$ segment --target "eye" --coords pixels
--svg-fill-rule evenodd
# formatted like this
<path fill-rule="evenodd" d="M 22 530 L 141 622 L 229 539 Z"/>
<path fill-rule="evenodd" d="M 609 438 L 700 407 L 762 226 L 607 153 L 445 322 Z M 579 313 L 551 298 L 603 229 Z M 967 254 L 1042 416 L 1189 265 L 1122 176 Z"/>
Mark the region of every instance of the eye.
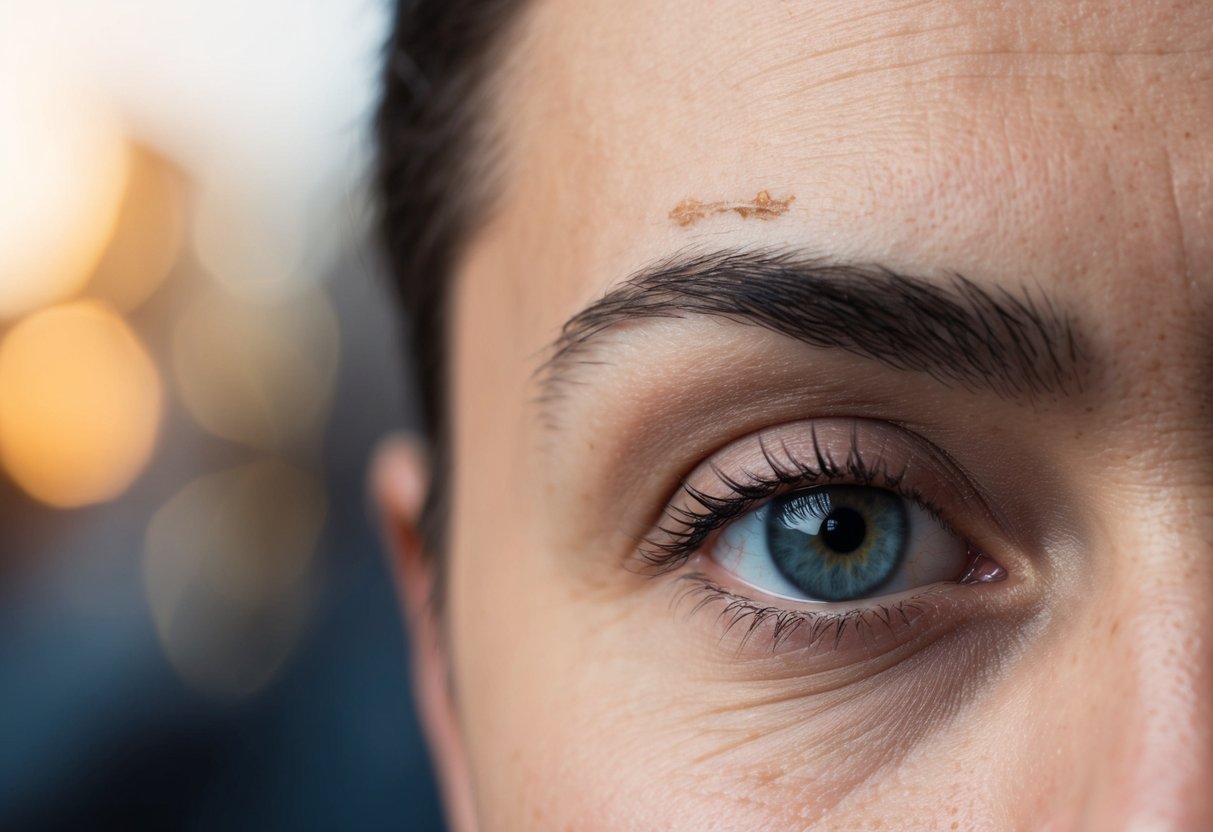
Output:
<path fill-rule="evenodd" d="M 936 582 L 960 579 L 973 558 L 971 548 L 914 501 L 879 487 L 852 485 L 825 485 L 787 494 L 741 515 L 719 533 L 708 554 L 723 568 L 738 579 L 767 594 L 803 601 L 851 601 L 909 590 Z"/>

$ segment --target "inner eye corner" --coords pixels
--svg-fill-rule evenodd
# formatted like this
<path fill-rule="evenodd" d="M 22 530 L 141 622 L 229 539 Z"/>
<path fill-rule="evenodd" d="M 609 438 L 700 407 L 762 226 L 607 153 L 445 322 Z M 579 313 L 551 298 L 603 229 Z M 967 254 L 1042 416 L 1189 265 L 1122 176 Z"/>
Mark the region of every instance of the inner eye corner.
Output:
<path fill-rule="evenodd" d="M 968 552 L 969 560 L 964 572 L 957 582 L 962 585 L 970 585 L 1000 583 L 1010 577 L 1010 572 L 1000 561 L 971 545 Z"/>

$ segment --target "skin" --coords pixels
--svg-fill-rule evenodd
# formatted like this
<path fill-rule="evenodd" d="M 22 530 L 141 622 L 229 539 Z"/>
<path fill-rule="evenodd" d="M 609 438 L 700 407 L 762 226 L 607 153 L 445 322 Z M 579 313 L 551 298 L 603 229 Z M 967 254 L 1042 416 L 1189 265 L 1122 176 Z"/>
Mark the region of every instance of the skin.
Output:
<path fill-rule="evenodd" d="M 498 205 L 468 245 L 454 288 L 452 379 L 454 459 L 448 583 L 440 620 L 424 601 L 432 575 L 412 528 L 426 482 L 422 455 L 396 443 L 381 453 L 374 478 L 394 538 L 413 639 L 421 705 L 454 828 L 494 830 L 1077 829 L 1213 829 L 1213 245 L 1213 5 L 1187 2 L 708 3 L 533 3 L 514 33 L 494 116 L 505 151 Z M 804 438 L 807 420 L 847 417 L 898 424 L 954 459 L 1008 519 L 1005 530 L 959 498 L 942 507 L 950 525 L 1006 568 L 1007 580 L 976 587 L 946 585 L 913 629 L 831 649 L 726 634 L 715 605 L 693 613 L 681 575 L 639 575 L 635 543 L 660 522 L 682 479 L 768 431 Z M 678 252 L 758 245 L 788 248 L 835 260 L 881 264 L 937 280 L 957 271 L 980 285 L 1045 297 L 1070 317 L 1092 362 L 1081 392 L 1023 401 L 951 385 L 749 327 L 703 318 L 635 322 L 604 335 L 555 404 L 540 405 L 544 363 L 563 322 L 634 272 Z M 723 211 L 683 226 L 669 216 L 681 201 L 747 202 L 761 191 L 796 200 L 769 221 Z"/>

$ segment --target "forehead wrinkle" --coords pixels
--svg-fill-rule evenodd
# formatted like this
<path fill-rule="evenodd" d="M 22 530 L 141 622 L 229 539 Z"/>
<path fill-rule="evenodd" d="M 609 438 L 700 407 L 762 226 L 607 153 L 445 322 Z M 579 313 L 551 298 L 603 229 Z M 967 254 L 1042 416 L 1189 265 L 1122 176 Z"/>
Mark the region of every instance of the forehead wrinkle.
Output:
<path fill-rule="evenodd" d="M 914 101 L 925 102 L 934 115 L 946 113 L 951 121 L 980 126 L 984 118 L 1066 121 L 1081 125 L 1081 113 L 1102 105 L 1123 111 L 1132 104 L 1124 98 L 1126 84 L 1141 91 L 1140 105 L 1155 106 L 1160 81 L 1168 77 L 1184 83 L 1199 84 L 1213 78 L 1213 50 L 1202 50 L 1200 56 L 1167 54 L 1048 53 L 977 50 L 932 51 L 928 54 L 894 56 L 827 68 L 807 66 L 798 74 L 791 63 L 775 73 L 757 73 L 750 78 L 743 95 L 750 101 L 781 101 L 793 109 L 793 116 L 782 116 L 765 127 L 791 145 L 803 141 L 805 134 L 829 124 L 837 141 L 840 129 L 858 136 L 871 135 L 873 119 L 898 119 L 911 129 L 924 126 L 906 121 Z M 1062 103 L 1077 96 L 1084 109 L 1074 112 Z M 863 120 L 854 120 L 857 112 L 864 112 Z"/>
<path fill-rule="evenodd" d="M 662 220 L 690 174 L 709 182 L 705 197 L 729 197 L 734 175 L 710 153 L 714 145 L 733 148 L 744 177 L 767 177 L 779 167 L 799 195 L 798 206 L 853 224 L 855 215 L 878 217 L 888 229 L 895 211 L 914 212 L 918 241 L 933 233 L 947 253 L 968 244 L 982 258 L 1024 263 L 1017 278 L 1041 271 L 1033 252 L 1055 252 L 1044 265 L 1058 282 L 1071 282 L 1101 264 L 1083 259 L 1091 246 L 1047 236 L 1066 229 L 1065 217 L 1037 226 L 1031 216 L 1042 209 L 1077 208 L 1084 187 L 1073 187 L 1075 170 L 1097 191 L 1110 177 L 1085 176 L 1105 160 L 1093 143 L 1102 137 L 1068 129 L 1083 122 L 1066 104 L 1067 82 L 1088 82 L 1091 89 L 1072 88 L 1082 96 L 1113 96 L 1121 89 L 1097 84 L 1099 75 L 1115 73 L 1194 72 L 1172 54 L 1206 53 L 1210 30 L 1165 37 L 1177 28 L 1151 12 L 1139 35 L 1129 29 L 1031 34 L 1022 14 L 982 32 L 982 15 L 946 2 L 864 12 L 831 30 L 825 23 L 832 6 L 805 19 L 823 21 L 823 33 L 808 46 L 857 59 L 859 52 L 838 52 L 843 35 L 879 23 L 886 33 L 867 43 L 923 51 L 931 34 L 965 56 L 900 70 L 914 83 L 903 87 L 868 73 L 853 76 L 849 94 L 814 92 L 815 102 L 790 114 L 778 112 L 754 85 L 786 86 L 791 71 L 754 72 L 759 64 L 798 66 L 790 57 L 810 40 L 781 13 L 724 31 L 744 46 L 729 53 L 720 41 L 704 42 L 693 56 L 677 30 L 648 29 L 643 37 L 674 46 L 667 50 L 645 48 L 651 63 L 606 67 L 578 51 L 591 33 L 605 42 L 589 50 L 610 53 L 609 38 L 626 28 L 627 5 L 600 30 L 581 24 L 568 40 L 531 42 L 529 48 L 564 52 L 559 67 L 576 69 L 567 76 L 538 60 L 518 79 L 560 86 L 563 98 L 547 100 L 531 123 L 556 137 L 515 180 L 526 192 L 517 205 L 551 205 L 551 215 L 564 217 L 562 249 L 540 259 L 559 264 L 562 275 L 600 275 L 647 257 L 662 240 L 647 233 L 639 206 L 655 199 L 652 215 Z M 543 290 L 560 294 L 550 307 L 569 308 L 588 294 L 584 281 L 554 280 Z M 736 103 L 741 136 L 757 135 L 758 151 L 736 150 L 736 137 L 720 115 Z M 624 166 L 621 159 L 650 159 L 666 169 L 639 182 L 643 164 Z M 654 69 L 652 102 L 633 86 Z M 1100 209 L 1110 212 L 1134 210 L 1134 205 L 1101 198 Z M 668 101 L 664 95 L 677 79 L 695 82 Z M 907 29 L 917 10 L 931 15 L 931 25 Z M 1053 95 L 1036 99 L 1021 95 L 1028 82 Z M 746 76 L 739 80 L 728 76 L 740 55 Z M 923 232 L 933 213 L 940 215 L 939 231 Z M 581 108 L 571 113 L 559 109 L 567 97 Z M 672 113 L 679 117 L 672 125 L 653 120 Z M 973 130 L 965 135 L 953 130 L 958 122 Z M 1024 102 L 1015 112 L 1004 106 L 1011 100 Z M 555 235 L 538 235 L 554 247 Z M 717 16 L 727 3 L 711 4 Z M 869 141 L 847 145 L 850 136 Z M 1026 144 L 1032 158 L 1019 156 Z"/>
<path fill-rule="evenodd" d="M 1016 62 L 1031 58 L 1061 59 L 1189 56 L 1210 51 L 1213 14 L 1206 5 L 1186 4 L 1188 21 L 1183 21 L 1179 3 L 1166 8 L 1160 3 L 1145 4 L 1107 3 L 1017 4 L 1011 12 L 1005 3 L 911 3 L 854 13 L 862 4 L 851 1 L 840 9 L 838 4 L 815 4 L 807 10 L 768 21 L 754 47 L 736 53 L 734 64 L 754 67 L 733 85 L 741 86 L 765 76 L 804 75 L 835 81 L 863 73 L 916 66 L 933 60 L 1006 58 Z"/>
<path fill-rule="evenodd" d="M 795 13 L 759 13 L 728 3 L 707 4 L 690 27 L 663 29 L 657 20 L 621 67 L 616 59 L 610 72 L 586 73 L 627 27 L 628 5 L 613 8 L 600 27 L 577 26 L 579 32 L 594 31 L 594 43 L 550 24 L 541 51 L 558 54 L 561 72 L 543 74 L 564 88 L 559 100 L 584 109 L 577 112 L 577 149 L 610 153 L 638 141 L 664 151 L 668 142 L 683 144 L 683 132 L 694 134 L 698 124 L 719 123 L 720 113 L 734 110 L 745 123 L 762 117 L 762 132 L 795 141 L 809 128 L 832 122 L 873 97 L 923 94 L 923 85 L 938 86 L 944 92 L 969 94 L 951 106 L 956 115 L 964 112 L 964 101 L 989 96 L 998 80 L 1020 78 L 1086 81 L 1101 73 L 1133 72 L 1125 60 L 1133 55 L 1144 71 L 1191 70 L 1191 54 L 1210 52 L 1213 14 L 1196 10 L 1210 24 L 1202 37 L 1187 29 L 1176 38 L 1177 18 L 1135 10 L 1127 23 L 1113 16 L 1095 26 L 1083 17 L 1096 11 L 1096 4 L 1084 3 L 1078 11 L 1026 9 L 1007 14 L 1000 3 L 916 3 L 865 11 L 854 1 L 844 15 L 839 4 L 816 4 Z M 661 111 L 645 111 L 635 85 L 660 91 L 671 112 L 682 110 L 687 116 L 663 138 L 651 128 Z M 783 100 L 795 106 L 800 113 L 767 120 L 755 103 Z M 615 135 L 612 125 L 629 123 L 646 132 Z M 914 86 L 896 89 L 897 79 L 885 80 L 888 73 L 904 74 Z M 847 87 L 847 95 L 825 94 L 841 83 Z M 731 26 L 712 26 L 711 22 L 731 16 Z M 880 103 L 897 106 L 897 98 L 887 97 Z M 715 39 L 698 42 L 700 33 Z M 1084 21 L 1086 26 L 1059 26 Z"/>

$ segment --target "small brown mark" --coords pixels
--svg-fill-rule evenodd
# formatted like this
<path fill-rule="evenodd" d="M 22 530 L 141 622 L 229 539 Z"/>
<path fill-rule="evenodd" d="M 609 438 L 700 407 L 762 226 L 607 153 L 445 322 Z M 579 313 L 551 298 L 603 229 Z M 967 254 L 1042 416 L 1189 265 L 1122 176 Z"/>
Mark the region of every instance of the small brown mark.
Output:
<path fill-rule="evenodd" d="M 731 202 L 725 201 L 705 202 L 691 197 L 680 202 L 669 212 L 669 217 L 680 226 L 687 227 L 709 216 L 732 212 L 744 219 L 754 218 L 768 220 L 781 216 L 788 211 L 791 204 L 796 198 L 793 194 L 781 199 L 772 198 L 767 190 L 761 190 L 751 201 Z"/>

